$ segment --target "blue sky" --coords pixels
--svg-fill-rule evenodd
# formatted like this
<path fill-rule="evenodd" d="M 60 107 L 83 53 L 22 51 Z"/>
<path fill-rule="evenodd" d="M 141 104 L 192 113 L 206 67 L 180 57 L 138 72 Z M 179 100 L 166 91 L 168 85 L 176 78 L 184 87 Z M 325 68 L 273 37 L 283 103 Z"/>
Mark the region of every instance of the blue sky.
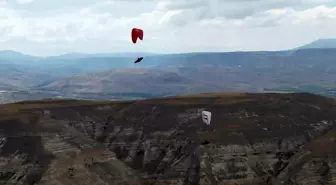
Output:
<path fill-rule="evenodd" d="M 114 52 L 145 52 L 168 53 L 208 51 L 264 50 L 277 50 L 293 48 L 320 38 L 336 38 L 336 0 L 330 0 L 109 0 L 0 0 L 0 50 L 14 50 L 29 54 L 42 56 L 62 54 L 72 52 L 97 53 Z M 144 40 L 135 45 L 130 41 L 130 30 L 134 27 L 144 28 Z"/>

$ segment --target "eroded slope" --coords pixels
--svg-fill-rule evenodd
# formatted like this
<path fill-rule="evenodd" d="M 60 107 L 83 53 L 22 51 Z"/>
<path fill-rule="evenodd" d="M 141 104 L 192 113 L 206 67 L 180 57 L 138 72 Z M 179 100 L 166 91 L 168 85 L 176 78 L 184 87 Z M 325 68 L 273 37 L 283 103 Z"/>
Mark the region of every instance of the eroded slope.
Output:
<path fill-rule="evenodd" d="M 46 168 L 38 167 L 42 182 L 60 179 L 70 167 L 59 164 L 69 164 L 69 160 L 73 161 L 70 166 L 81 175 L 75 176 L 78 182 L 84 177 L 92 180 L 92 182 L 111 183 L 115 176 L 121 176 L 120 181 L 126 181 L 135 183 L 180 184 L 228 184 L 232 183 L 245 184 L 278 184 L 295 182 L 301 184 L 335 183 L 335 146 L 334 129 L 336 117 L 335 100 L 310 94 L 250 94 L 232 93 L 230 94 L 207 94 L 194 96 L 174 97 L 139 101 L 117 102 L 89 102 L 65 101 L 56 103 L 52 101 L 40 102 L 34 102 L 6 105 L 3 109 L 12 114 L 11 120 L 19 120 L 20 124 L 34 124 L 39 133 L 43 130 L 46 135 L 37 136 L 41 139 L 30 143 L 36 143 L 33 156 L 44 156 L 44 161 Z M 83 162 L 80 156 L 88 156 L 85 160 L 96 160 L 94 155 L 86 155 L 87 147 L 92 151 L 100 150 L 113 153 L 117 157 L 104 157 L 104 164 L 96 168 L 97 163 L 91 162 L 90 167 Z M 10 141 L 8 136 L 4 136 L 6 141 L 1 155 L 6 158 L 17 150 L 29 156 L 27 151 L 17 144 L 11 144 L 16 150 L 6 148 L 6 143 L 19 141 Z M 199 112 L 206 109 L 213 113 L 211 126 L 207 126 L 200 121 Z M 31 116 L 26 123 L 21 123 L 24 118 L 17 119 L 18 113 Z M 130 179 L 126 172 L 136 174 L 141 180 Z M 73 160 L 66 156 L 75 152 L 78 160 Z M 209 145 L 203 146 L 199 144 L 205 140 L 209 141 Z M 113 171 L 114 176 L 106 179 L 107 174 Z M 2 131 L 8 134 L 12 128 Z M 19 138 L 27 141 L 26 135 Z M 57 137 L 51 133 L 60 133 Z M 105 163 L 109 163 L 111 167 L 106 167 Z M 24 128 L 22 125 L 14 128 Z M 76 184 L 74 179 L 71 183 Z"/>

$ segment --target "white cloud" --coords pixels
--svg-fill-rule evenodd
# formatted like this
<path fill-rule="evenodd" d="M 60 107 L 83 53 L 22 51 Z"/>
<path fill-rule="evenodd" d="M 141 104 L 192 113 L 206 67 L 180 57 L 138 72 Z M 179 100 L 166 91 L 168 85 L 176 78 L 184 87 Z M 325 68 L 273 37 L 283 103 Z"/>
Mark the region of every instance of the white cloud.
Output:
<path fill-rule="evenodd" d="M 327 0 L 286 1 L 282 0 L 236 1 L 230 0 L 222 1 L 216 0 L 144 1 L 118 0 L 113 1 L 95 0 L 78 1 L 86 5 L 75 5 L 75 0 L 68 6 L 65 0 L 64 4 L 57 9 L 54 14 L 44 13 L 44 5 L 39 5 L 40 0 L 32 4 L 35 11 L 20 9 L 8 3 L 0 3 L 0 49 L 11 49 L 38 55 L 47 55 L 68 52 L 109 52 L 132 51 L 168 52 L 208 51 L 215 50 L 219 51 L 240 50 L 264 50 L 287 49 L 313 40 L 322 37 L 336 37 L 336 2 Z M 134 27 L 143 28 L 145 32 L 144 40 L 135 45 L 130 42 L 130 30 Z M 40 11 L 40 14 L 32 14 L 36 11 Z"/>
<path fill-rule="evenodd" d="M 29 4 L 33 2 L 35 0 L 15 0 L 18 2 L 16 3 L 23 4 Z"/>

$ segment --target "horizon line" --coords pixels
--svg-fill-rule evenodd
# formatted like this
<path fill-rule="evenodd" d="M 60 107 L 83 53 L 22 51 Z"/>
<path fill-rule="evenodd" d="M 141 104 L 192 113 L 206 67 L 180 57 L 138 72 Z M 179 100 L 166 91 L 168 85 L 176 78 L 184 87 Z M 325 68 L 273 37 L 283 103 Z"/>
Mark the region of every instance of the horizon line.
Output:
<path fill-rule="evenodd" d="M 285 52 L 301 50 L 318 49 L 336 49 L 336 48 L 302 48 L 298 48 L 279 50 L 244 50 L 224 51 L 201 51 L 174 53 L 175 52 L 169 53 L 162 53 L 142 52 L 117 52 L 105 53 L 107 52 L 101 53 L 88 53 L 72 52 L 56 55 L 41 56 L 37 55 L 32 55 L 17 51 L 13 50 L 0 50 L 0 52 L 11 52 L 20 54 L 25 55 L 28 57 L 44 58 L 59 57 L 74 54 L 85 55 L 89 56 L 90 55 L 103 55 L 132 54 L 138 54 L 142 53 L 148 56 L 161 55 L 171 55 L 188 54 L 192 54 L 211 53 L 228 53 L 247 52 L 245 53 L 252 52 Z M 105 56 L 108 57 L 129 57 L 127 56 Z M 91 56 L 94 57 L 96 56 Z"/>
<path fill-rule="evenodd" d="M 28 56 L 32 57 L 41 58 L 58 57 L 66 55 L 76 54 L 87 55 L 97 55 L 102 54 L 100 55 L 107 54 L 127 54 L 135 53 L 133 54 L 140 53 L 145 53 L 153 55 L 165 55 L 184 54 L 205 53 L 223 53 L 244 52 L 279 52 L 292 51 L 306 49 L 334 49 L 332 48 L 301 48 L 303 47 L 313 43 L 317 41 L 324 40 L 336 40 L 336 38 L 319 38 L 306 44 L 289 49 L 268 50 L 241 50 L 221 51 L 196 51 L 176 52 L 165 53 L 155 52 L 137 52 L 133 51 L 113 52 L 98 52 L 94 53 L 76 52 L 69 52 L 58 54 L 46 55 L 42 55 L 30 54 L 23 52 L 15 50 L 10 49 L 6 49 L 0 50 L 0 52 L 5 52 L 5 51 L 17 53 Z"/>
<path fill-rule="evenodd" d="M 58 57 L 75 54 L 74 55 L 78 54 L 79 55 L 100 55 L 127 54 L 136 54 L 140 53 L 152 55 L 169 55 L 184 54 L 188 54 L 207 53 L 226 53 L 245 52 L 282 52 L 296 50 L 294 49 L 286 49 L 284 50 L 243 50 L 223 51 L 199 51 L 179 52 L 164 53 L 146 52 L 110 52 L 112 53 L 104 52 L 90 53 L 74 52 L 70 52 L 57 55 L 49 55 L 45 56 L 37 55 L 33 55 L 18 51 L 14 50 L 0 50 L 0 52 L 11 52 L 28 56 L 33 57 L 41 58 Z"/>

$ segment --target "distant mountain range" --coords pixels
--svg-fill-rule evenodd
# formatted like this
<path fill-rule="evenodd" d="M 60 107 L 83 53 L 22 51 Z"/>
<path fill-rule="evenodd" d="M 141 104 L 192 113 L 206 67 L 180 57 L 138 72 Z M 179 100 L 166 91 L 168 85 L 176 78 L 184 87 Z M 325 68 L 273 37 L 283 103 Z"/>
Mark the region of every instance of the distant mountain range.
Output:
<path fill-rule="evenodd" d="M 131 92 L 161 94 L 177 94 L 222 91 L 259 91 L 265 88 L 276 88 L 281 86 L 296 87 L 302 85 L 333 85 L 336 78 L 336 49 L 309 49 L 290 52 L 251 52 L 217 53 L 187 54 L 176 55 L 147 57 L 148 61 L 157 61 L 157 65 L 150 68 L 136 68 L 114 69 L 102 72 L 86 73 L 54 81 L 51 83 L 38 87 L 46 90 L 63 91 L 74 93 L 81 93 L 85 92 L 96 93 L 102 92 L 109 93 Z"/>
<path fill-rule="evenodd" d="M 46 58 L 49 59 L 73 59 L 90 58 L 96 58 L 103 57 L 101 58 L 114 57 L 136 57 L 147 56 L 158 55 L 154 53 L 136 52 L 125 52 L 123 53 L 97 53 L 93 54 L 79 53 L 69 53 L 57 56 L 51 56 Z"/>
<path fill-rule="evenodd" d="M 296 49 L 321 49 L 332 48 L 336 48 L 336 39 L 321 39 L 317 40 L 308 44 L 302 46 Z"/>
<path fill-rule="evenodd" d="M 3 50 L 1 51 L 0 52 L 0 58 L 1 62 L 8 60 L 6 61 L 11 62 L 16 62 L 12 60 L 21 61 L 33 61 L 38 60 L 41 58 L 39 57 L 23 54 L 22 53 L 10 50 Z"/>
<path fill-rule="evenodd" d="M 156 53 L 140 52 L 130 52 L 108 53 L 82 53 L 76 52 L 68 53 L 60 55 L 52 56 L 45 57 L 33 56 L 10 50 L 4 50 L 0 51 L 0 59 L 10 59 L 29 60 L 62 59 L 70 59 L 91 58 L 96 58 L 103 57 L 101 58 L 112 57 L 130 57 L 147 56 L 160 55 Z M 319 39 L 317 40 L 302 46 L 293 49 L 291 50 L 303 49 L 315 49 L 319 48 L 321 49 L 332 48 L 336 48 L 336 38 L 332 39 L 331 38 L 327 39 Z"/>
<path fill-rule="evenodd" d="M 64 97 L 72 96 L 83 97 L 89 96 L 95 99 L 103 97 L 108 99 L 123 96 L 129 98 L 135 95 L 140 98 L 176 95 L 190 93 L 195 93 L 225 91 L 248 91 L 252 92 L 273 91 L 306 91 L 336 97 L 336 48 L 327 48 L 321 43 L 329 43 L 327 47 L 331 47 L 331 43 L 336 41 L 332 39 L 323 39 L 293 50 L 281 51 L 235 52 L 216 52 L 169 54 L 135 53 L 94 54 L 71 53 L 66 55 L 47 57 L 34 57 L 11 51 L 0 51 L 0 70 L 1 74 L 0 85 L 0 90 L 20 91 L 20 98 L 25 90 L 30 97 L 34 97 L 33 92 L 45 94 L 49 93 Z M 132 63 L 139 56 L 145 56 L 143 62 L 136 64 Z M 3 95 L 3 101 L 10 99 L 7 95 Z M 310 48 L 319 44 L 320 48 Z"/>

